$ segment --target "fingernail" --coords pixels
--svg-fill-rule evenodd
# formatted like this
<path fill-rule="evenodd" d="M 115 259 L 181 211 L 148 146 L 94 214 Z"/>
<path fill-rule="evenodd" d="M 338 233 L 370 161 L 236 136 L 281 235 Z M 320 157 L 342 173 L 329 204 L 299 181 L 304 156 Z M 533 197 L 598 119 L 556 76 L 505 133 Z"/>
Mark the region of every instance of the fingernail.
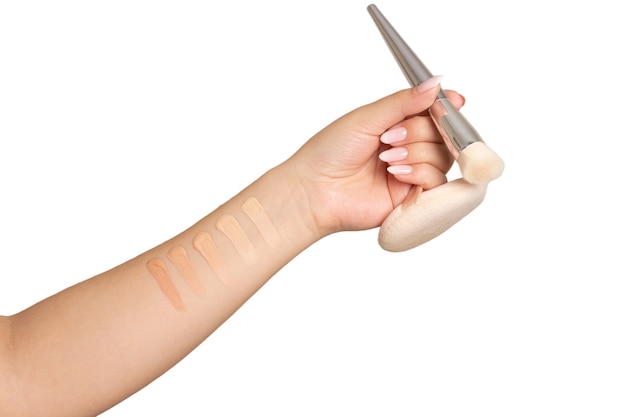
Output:
<path fill-rule="evenodd" d="M 397 148 L 392 148 L 383 152 L 379 156 L 380 160 L 387 162 L 394 162 L 403 160 L 407 157 L 408 153 L 407 149 L 403 147 L 395 147 Z"/>
<path fill-rule="evenodd" d="M 387 171 L 391 174 L 395 175 L 402 174 L 408 174 L 412 172 L 412 167 L 409 165 L 394 165 L 396 166 L 391 166 L 387 167 Z"/>
<path fill-rule="evenodd" d="M 425 92 L 439 86 L 443 77 L 442 75 L 437 75 L 439 76 L 434 76 L 421 83 L 416 87 L 416 91 L 419 93 Z"/>
<path fill-rule="evenodd" d="M 402 127 L 396 127 L 387 131 L 382 134 L 380 139 L 382 143 L 389 144 L 399 142 L 407 138 L 407 132 L 406 128 Z"/>

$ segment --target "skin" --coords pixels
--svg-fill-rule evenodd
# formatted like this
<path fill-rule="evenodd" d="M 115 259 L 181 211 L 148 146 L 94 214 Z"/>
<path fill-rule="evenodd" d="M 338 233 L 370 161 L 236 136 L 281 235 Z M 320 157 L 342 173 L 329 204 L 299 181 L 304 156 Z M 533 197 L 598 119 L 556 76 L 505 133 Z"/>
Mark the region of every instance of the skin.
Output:
<path fill-rule="evenodd" d="M 332 233 L 378 227 L 390 212 L 405 199 L 416 183 L 426 190 L 445 183 L 445 175 L 453 162 L 431 121 L 424 113 L 435 99 L 440 86 L 424 84 L 420 87 L 401 91 L 350 112 L 323 129 L 303 145 L 292 157 L 273 168 L 217 209 L 175 237 L 110 270 L 72 286 L 12 316 L 0 317 L 0 416 L 86 416 L 101 413 L 141 389 L 180 361 L 226 320 L 280 269 L 313 243 Z M 255 264 L 246 263 L 230 241 L 215 228 L 222 216 L 234 216 L 257 254 Z M 251 197 L 257 198 L 280 238 L 281 246 L 270 245 L 241 209 L 244 202 Z M 163 259 L 183 305 L 173 306 L 146 267 L 149 260 Z M 200 233 L 209 233 L 214 241 L 228 276 L 226 281 L 219 268 L 214 268 L 193 248 L 193 239 Z M 168 251 L 183 247 L 204 291 L 194 290 L 172 266 Z M 392 147 L 405 147 L 408 151 L 406 158 L 390 164 L 411 166 L 412 172 L 395 176 L 387 172 L 388 163 L 379 160 L 380 153 Z M 385 131 L 398 127 L 407 129 L 406 139 L 391 145 L 381 143 L 380 138 Z M 459 107 L 465 102 L 460 95 L 449 91 L 450 100 Z"/>

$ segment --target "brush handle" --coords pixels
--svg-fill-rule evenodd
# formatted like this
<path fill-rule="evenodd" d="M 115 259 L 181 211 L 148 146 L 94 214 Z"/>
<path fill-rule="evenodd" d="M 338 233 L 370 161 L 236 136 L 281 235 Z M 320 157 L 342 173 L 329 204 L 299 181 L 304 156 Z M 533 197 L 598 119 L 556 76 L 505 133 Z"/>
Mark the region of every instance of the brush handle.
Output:
<path fill-rule="evenodd" d="M 482 141 L 482 139 L 477 131 L 461 113 L 452 104 L 442 90 L 435 101 L 429 109 L 429 113 L 443 140 L 455 160 L 457 160 L 460 152 L 468 146 L 476 142 Z"/>

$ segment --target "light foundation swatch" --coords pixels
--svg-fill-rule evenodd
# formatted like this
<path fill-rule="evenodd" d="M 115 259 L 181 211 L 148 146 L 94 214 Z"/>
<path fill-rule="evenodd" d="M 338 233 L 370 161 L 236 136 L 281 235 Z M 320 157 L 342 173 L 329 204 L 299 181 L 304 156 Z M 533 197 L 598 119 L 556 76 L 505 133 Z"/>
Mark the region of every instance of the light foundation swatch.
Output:
<path fill-rule="evenodd" d="M 193 239 L 192 244 L 195 250 L 199 252 L 215 273 L 221 282 L 227 285 L 230 280 L 223 257 L 222 256 L 209 233 L 205 232 L 199 232 Z"/>
<path fill-rule="evenodd" d="M 237 252 L 247 264 L 252 265 L 258 261 L 258 254 L 252 243 L 235 217 L 231 215 L 222 215 L 216 223 L 216 227 L 232 244 Z M 192 239 L 192 246 L 203 258 L 214 272 L 219 280 L 225 285 L 229 283 L 230 279 L 224 258 L 211 236 L 208 232 L 201 231 Z M 206 296 L 207 290 L 203 282 L 196 271 L 184 246 L 176 245 L 167 252 L 167 258 L 189 287 L 196 296 Z M 270 247 L 275 248 L 281 244 L 281 238 L 258 199 L 252 197 L 243 202 L 241 209 L 253 224 Z M 169 301 L 177 310 L 184 311 L 186 307 L 163 258 L 157 257 L 149 260 L 146 264 L 147 269 Z"/>
<path fill-rule="evenodd" d="M 253 264 L 257 261 L 257 253 L 249 239 L 235 218 L 230 215 L 223 215 L 218 220 L 216 224 L 217 229 L 225 235 L 230 240 L 237 251 L 246 263 Z"/>
<path fill-rule="evenodd" d="M 255 198 L 251 197 L 244 202 L 242 206 L 243 211 L 256 226 L 266 242 L 273 248 L 277 248 L 281 244 L 281 239 L 268 216 L 259 201 Z"/>

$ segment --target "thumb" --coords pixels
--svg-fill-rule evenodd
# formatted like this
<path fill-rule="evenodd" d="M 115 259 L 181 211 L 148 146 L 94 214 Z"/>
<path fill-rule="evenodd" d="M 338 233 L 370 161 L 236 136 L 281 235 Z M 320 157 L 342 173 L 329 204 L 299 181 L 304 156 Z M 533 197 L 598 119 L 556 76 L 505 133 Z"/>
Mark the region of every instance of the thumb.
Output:
<path fill-rule="evenodd" d="M 394 125 L 409 117 L 427 110 L 434 102 L 440 89 L 441 76 L 435 76 L 421 83 L 417 87 L 399 91 L 360 108 L 352 112 L 353 122 L 365 129 L 364 133 L 378 136 Z"/>

